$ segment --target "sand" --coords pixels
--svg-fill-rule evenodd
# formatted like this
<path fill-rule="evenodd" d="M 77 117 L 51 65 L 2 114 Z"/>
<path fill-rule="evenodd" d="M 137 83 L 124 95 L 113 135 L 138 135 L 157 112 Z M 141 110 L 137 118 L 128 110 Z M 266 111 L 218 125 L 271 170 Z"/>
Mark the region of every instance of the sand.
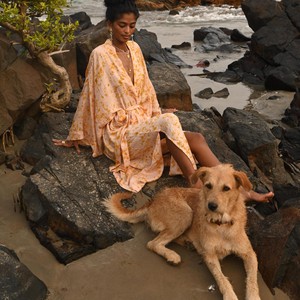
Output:
<path fill-rule="evenodd" d="M 145 244 L 154 234 L 143 224 L 139 224 L 133 227 L 136 237 L 123 243 L 118 243 L 108 248 L 82 258 L 66 266 L 58 263 L 52 254 L 40 244 L 30 229 L 24 215 L 14 203 L 19 192 L 26 179 L 19 171 L 13 171 L 2 165 L 0 169 L 0 205 L 1 209 L 0 228 L 0 243 L 15 251 L 21 261 L 39 278 L 46 284 L 49 290 L 49 300 L 79 300 L 83 299 L 94 300 L 99 299 L 122 300 L 149 300 L 170 299 L 174 300 L 191 299 L 201 299 L 205 300 L 222 299 L 220 293 L 214 289 L 214 280 L 198 254 L 192 251 L 176 245 L 171 245 L 182 257 L 183 261 L 180 266 L 170 266 L 162 258 L 146 249 Z M 239 299 L 244 299 L 244 286 L 245 275 L 242 263 L 237 257 L 232 256 L 222 262 L 224 272 L 231 280 Z M 276 296 L 272 295 L 262 280 L 261 276 L 259 276 L 260 295 L 263 300 L 283 300 L 288 299 L 280 290 L 276 290 Z M 209 292 L 211 286 L 213 291 Z"/>

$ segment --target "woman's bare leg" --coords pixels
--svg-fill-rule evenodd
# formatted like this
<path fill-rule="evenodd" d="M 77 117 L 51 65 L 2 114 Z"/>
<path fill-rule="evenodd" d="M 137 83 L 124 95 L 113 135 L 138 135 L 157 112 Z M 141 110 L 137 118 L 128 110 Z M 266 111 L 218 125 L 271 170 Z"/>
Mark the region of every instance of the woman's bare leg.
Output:
<path fill-rule="evenodd" d="M 195 171 L 195 170 L 192 163 L 186 154 L 180 149 L 170 140 L 167 137 L 166 140 L 166 144 L 171 154 L 179 166 L 184 176 L 189 183 L 190 183 L 190 177 Z"/>
<path fill-rule="evenodd" d="M 195 156 L 198 162 L 201 166 L 212 167 L 217 165 L 221 163 L 209 147 L 203 135 L 199 133 L 195 132 L 185 132 L 185 135 L 189 144 L 191 151 Z"/>

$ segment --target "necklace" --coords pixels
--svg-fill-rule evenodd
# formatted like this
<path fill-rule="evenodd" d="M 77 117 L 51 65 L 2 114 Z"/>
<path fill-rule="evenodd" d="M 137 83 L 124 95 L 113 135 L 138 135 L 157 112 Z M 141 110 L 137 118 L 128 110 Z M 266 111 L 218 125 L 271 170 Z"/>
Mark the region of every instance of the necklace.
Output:
<path fill-rule="evenodd" d="M 130 59 L 130 51 L 127 47 L 127 50 L 124 50 L 114 45 L 113 45 L 117 51 L 118 52 L 124 54 L 126 54 L 127 58 Z"/>

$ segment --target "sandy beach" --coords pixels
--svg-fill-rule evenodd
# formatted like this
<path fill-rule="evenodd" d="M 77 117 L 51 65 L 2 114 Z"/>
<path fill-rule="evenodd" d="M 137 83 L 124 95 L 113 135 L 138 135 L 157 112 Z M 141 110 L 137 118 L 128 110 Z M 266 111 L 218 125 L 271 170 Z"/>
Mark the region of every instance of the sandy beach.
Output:
<path fill-rule="evenodd" d="M 154 236 L 144 224 L 139 224 L 133 227 L 135 238 L 126 242 L 115 244 L 108 248 L 82 258 L 66 266 L 58 263 L 52 254 L 40 244 L 30 229 L 24 215 L 14 203 L 17 195 L 26 178 L 18 171 L 13 171 L 2 165 L 0 169 L 0 205 L 1 209 L 0 230 L 0 243 L 15 251 L 21 261 L 39 278 L 46 284 L 49 290 L 49 300 L 80 300 L 85 299 L 94 300 L 98 299 L 121 300 L 135 300 L 142 299 L 147 300 L 170 299 L 174 300 L 191 299 L 216 300 L 222 298 L 218 290 L 214 288 L 215 281 L 197 253 L 176 245 L 171 245 L 182 257 L 183 261 L 180 266 L 170 266 L 162 258 L 146 249 L 146 242 Z M 242 263 L 239 258 L 231 256 L 222 262 L 224 272 L 231 280 L 239 299 L 244 299 L 245 275 Z M 289 299 L 279 289 L 273 296 L 259 275 L 260 292 L 262 300 L 282 300 Z"/>

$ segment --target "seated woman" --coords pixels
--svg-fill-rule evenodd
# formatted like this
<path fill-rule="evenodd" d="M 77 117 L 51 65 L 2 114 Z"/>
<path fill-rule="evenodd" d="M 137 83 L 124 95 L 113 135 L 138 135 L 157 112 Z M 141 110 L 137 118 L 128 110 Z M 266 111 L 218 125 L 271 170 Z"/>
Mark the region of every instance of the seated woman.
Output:
<path fill-rule="evenodd" d="M 163 153 L 169 151 L 171 155 L 170 174 L 182 174 L 190 184 L 189 179 L 196 169 L 195 157 L 201 166 L 214 166 L 220 163 L 208 146 L 203 136 L 199 133 L 183 131 L 178 118 L 170 110 L 165 113 L 161 112 L 153 86 L 149 78 L 141 49 L 134 41 L 130 40 L 134 32 L 139 13 L 134 0 L 105 0 L 106 9 L 106 19 L 112 36 L 104 44 L 97 47 L 92 51 L 86 73 L 86 78 L 78 106 L 68 137 L 66 141 L 53 139 L 55 145 L 73 147 L 80 153 L 79 145 L 86 145 L 91 146 L 94 157 L 104 154 L 116 163 L 110 168 L 120 186 L 127 190 L 134 192 L 139 192 L 146 183 L 157 180 L 162 174 L 164 167 Z M 258 194 L 252 191 L 246 197 L 258 201 L 267 201 L 274 193 Z M 193 186 L 200 188 L 202 184 L 200 180 Z"/>

